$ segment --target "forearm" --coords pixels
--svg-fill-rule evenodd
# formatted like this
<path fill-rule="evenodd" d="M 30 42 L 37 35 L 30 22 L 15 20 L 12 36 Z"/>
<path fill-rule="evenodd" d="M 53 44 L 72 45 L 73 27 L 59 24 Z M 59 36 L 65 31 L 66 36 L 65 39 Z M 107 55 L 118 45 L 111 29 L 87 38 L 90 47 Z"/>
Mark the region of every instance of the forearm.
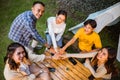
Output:
<path fill-rule="evenodd" d="M 42 72 L 43 74 L 43 70 L 41 70 L 33 74 L 36 76 L 36 77 L 40 75 Z"/>
<path fill-rule="evenodd" d="M 99 67 L 99 70 L 95 71 L 91 65 L 89 63 L 87 66 L 91 73 L 95 78 L 100 78 L 104 76 L 102 75 L 104 75 L 108 72 L 106 70 L 102 68 L 101 70 Z"/>
<path fill-rule="evenodd" d="M 45 59 L 52 59 L 52 56 L 45 56 Z"/>
<path fill-rule="evenodd" d="M 30 61 L 35 62 L 39 62 L 40 61 L 41 62 L 45 59 L 45 55 L 43 55 L 45 54 L 37 55 L 33 53 L 28 53 Z"/>
<path fill-rule="evenodd" d="M 74 43 L 76 39 L 74 38 L 72 38 L 62 49 L 65 51 L 68 47 Z"/>
<path fill-rule="evenodd" d="M 56 41 L 55 35 L 53 34 L 49 36 L 51 36 L 51 37 L 54 49 L 56 50 L 57 47 L 58 47 Z M 56 51 L 56 52 L 57 52 L 58 51 Z"/>
<path fill-rule="evenodd" d="M 13 77 L 13 75 L 11 79 L 10 77 L 10 80 L 35 80 L 36 76 L 33 74 L 27 75 L 29 76 L 24 76 L 20 74 L 19 75 L 15 74 L 17 75 Z M 8 78 L 7 80 L 9 80 Z"/>
<path fill-rule="evenodd" d="M 38 31 L 34 28 L 33 28 L 29 29 L 29 30 L 32 35 L 34 39 L 42 43 L 43 44 L 47 43 L 46 42 L 46 40 L 40 35 L 39 35 Z"/>
<path fill-rule="evenodd" d="M 100 48 L 96 48 L 98 49 L 94 49 L 88 52 L 96 52 L 100 50 Z"/>
<path fill-rule="evenodd" d="M 67 57 L 71 57 L 80 58 L 88 58 L 93 57 L 98 53 L 96 52 L 93 52 L 89 53 L 78 53 L 66 54 Z"/>
<path fill-rule="evenodd" d="M 51 37 L 54 49 L 55 48 L 57 48 L 57 45 L 55 35 L 53 28 L 52 30 L 52 25 L 49 21 L 48 25 L 49 35 Z"/>

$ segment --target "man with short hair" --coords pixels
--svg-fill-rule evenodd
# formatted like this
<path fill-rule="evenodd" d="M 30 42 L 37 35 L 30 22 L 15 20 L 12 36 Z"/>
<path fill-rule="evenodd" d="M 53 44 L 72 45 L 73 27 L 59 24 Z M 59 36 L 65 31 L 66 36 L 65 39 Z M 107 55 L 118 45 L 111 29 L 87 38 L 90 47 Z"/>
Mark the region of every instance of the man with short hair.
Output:
<path fill-rule="evenodd" d="M 48 47 L 50 46 L 46 43 L 45 39 L 44 39 L 41 37 L 36 29 L 36 23 L 39 18 L 43 15 L 45 8 L 45 7 L 44 3 L 43 3 L 39 1 L 35 1 L 32 6 L 32 10 L 30 11 L 26 11 L 17 16 L 13 22 L 11 26 L 10 31 L 8 37 L 15 42 L 17 42 L 23 45 L 23 47 L 24 45 L 29 54 L 32 54 L 33 52 L 33 48 L 36 47 L 37 43 L 37 41 L 42 43 L 43 44 L 47 47 Z M 39 58 L 38 55 L 36 56 L 32 59 L 36 58 L 36 60 L 38 60 L 42 59 L 42 58 Z M 30 44 L 32 40 L 34 40 L 32 44 L 32 47 Z M 45 56 L 43 56 L 43 58 L 44 59 Z"/>

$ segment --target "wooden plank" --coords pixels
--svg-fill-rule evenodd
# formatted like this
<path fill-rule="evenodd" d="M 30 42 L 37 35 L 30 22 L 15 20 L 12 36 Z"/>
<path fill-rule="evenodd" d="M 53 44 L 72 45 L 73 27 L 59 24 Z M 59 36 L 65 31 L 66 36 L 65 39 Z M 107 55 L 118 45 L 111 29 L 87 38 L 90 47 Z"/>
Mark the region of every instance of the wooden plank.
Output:
<path fill-rule="evenodd" d="M 65 66 L 59 62 L 61 60 L 49 60 L 51 63 L 52 61 L 52 65 L 54 62 L 54 64 L 56 64 L 57 71 L 58 70 L 62 75 L 63 73 L 63 76 L 70 80 L 74 80 L 74 77 L 72 77 L 67 73 L 69 72 L 65 72 L 65 67 L 63 70 L 63 66 Z M 46 53 L 46 55 L 51 55 L 48 53 Z M 51 66 L 54 66 L 56 66 L 54 65 L 53 65 Z M 48 60 L 47 60 L 47 61 L 48 61 Z"/>
<path fill-rule="evenodd" d="M 44 66 L 48 67 L 52 66 L 51 67 L 53 66 L 51 65 L 50 64 L 50 63 L 45 60 L 44 62 L 40 62 L 36 63 L 41 67 L 45 67 Z M 51 78 L 54 80 L 62 80 L 55 74 L 53 73 L 55 72 L 50 72 Z"/>
<path fill-rule="evenodd" d="M 70 75 L 70 72 L 66 72 L 66 70 L 65 72 L 66 68 L 62 63 L 61 65 L 60 61 L 65 61 L 63 60 L 53 60 L 51 61 L 57 65 L 57 71 L 58 69 L 60 73 L 65 75 L 63 75 L 63 76 L 70 80 L 74 80 L 74 77 L 76 77 L 76 75 L 73 75 L 73 72 L 72 74 L 73 76 Z M 49 55 L 49 53 L 46 53 L 46 55 Z"/>
<path fill-rule="evenodd" d="M 77 65 L 80 63 L 78 63 L 75 65 L 74 65 L 70 62 L 69 61 L 67 58 L 64 62 L 61 63 L 66 64 L 70 64 L 65 66 L 73 72 L 71 73 L 73 73 L 79 77 L 79 79 L 86 80 L 87 80 L 87 77 L 89 77 L 83 74 L 86 73 L 82 70 L 79 70 L 82 68 Z"/>
<path fill-rule="evenodd" d="M 51 72 L 50 73 L 50 74 L 53 80 L 61 80 L 57 75 Z"/>
<path fill-rule="evenodd" d="M 84 64 L 82 64 L 77 60 L 74 58 L 77 62 L 76 66 L 75 64 L 74 66 L 68 59 L 62 60 L 57 60 L 51 59 L 53 60 L 49 59 L 51 60 L 46 60 L 46 62 L 50 64 L 50 66 L 54 67 L 56 70 L 56 71 L 51 73 L 51 78 L 52 76 L 53 80 L 88 80 L 88 78 L 91 74 L 89 70 L 85 67 L 82 65 Z M 46 52 L 45 53 L 46 55 L 50 55 L 50 53 Z"/>
<path fill-rule="evenodd" d="M 62 80 L 68 80 L 67 77 L 64 77 L 65 74 L 62 74 L 58 71 L 61 71 L 63 73 L 65 72 L 57 66 L 59 65 L 57 65 L 53 62 L 51 61 L 53 60 L 48 60 L 46 61 L 51 62 L 51 66 L 52 66 L 56 69 L 54 73 L 56 75 L 58 75 L 56 76 L 60 78 L 60 80 L 64 79 Z"/>
<path fill-rule="evenodd" d="M 75 75 L 71 69 L 67 70 L 66 69 L 67 67 L 66 66 L 70 64 L 62 64 L 60 61 L 65 62 L 65 60 L 54 60 L 55 63 L 58 63 L 59 62 L 59 67 L 63 70 L 65 71 L 63 72 L 69 74 L 69 76 L 67 76 L 67 78 L 72 77 L 72 79 L 79 80 L 81 78 L 79 76 Z M 60 66 L 61 65 L 63 66 Z M 66 75 L 65 74 L 65 76 L 66 76 Z M 70 80 L 71 80 L 71 79 L 70 78 Z"/>
<path fill-rule="evenodd" d="M 88 76 L 87 77 L 91 75 L 91 73 L 89 69 L 84 66 L 84 65 L 74 58 L 77 63 L 78 63 L 76 67 L 75 65 L 76 68 L 79 72 L 84 71 L 82 73 L 86 76 Z M 69 62 L 68 59 L 67 62 Z M 81 70 L 78 70 L 79 69 Z M 86 75 L 86 74 L 87 74 L 88 75 Z"/>

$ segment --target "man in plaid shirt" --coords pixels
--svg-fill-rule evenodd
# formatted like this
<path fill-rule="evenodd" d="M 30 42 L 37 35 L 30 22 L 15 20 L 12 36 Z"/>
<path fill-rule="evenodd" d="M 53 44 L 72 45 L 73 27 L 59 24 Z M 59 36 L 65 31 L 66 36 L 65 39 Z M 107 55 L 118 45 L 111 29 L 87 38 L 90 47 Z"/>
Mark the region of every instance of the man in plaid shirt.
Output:
<path fill-rule="evenodd" d="M 36 23 L 37 19 L 39 19 L 42 15 L 44 12 L 44 7 L 45 7 L 44 3 L 40 2 L 41 1 L 37 1 L 33 3 L 32 10 L 30 11 L 26 11 L 16 17 L 11 26 L 10 31 L 8 37 L 15 42 L 17 42 L 23 45 L 24 47 L 25 45 L 25 47 L 29 54 L 30 53 L 32 54 L 33 52 L 33 48 L 36 47 L 37 43 L 37 41 L 42 43 L 43 44 L 48 48 L 49 48 L 49 46 L 46 42 L 45 39 L 42 38 L 39 34 L 36 29 Z M 30 45 L 30 44 L 33 39 L 34 39 L 33 43 L 32 44 L 33 46 Z"/>

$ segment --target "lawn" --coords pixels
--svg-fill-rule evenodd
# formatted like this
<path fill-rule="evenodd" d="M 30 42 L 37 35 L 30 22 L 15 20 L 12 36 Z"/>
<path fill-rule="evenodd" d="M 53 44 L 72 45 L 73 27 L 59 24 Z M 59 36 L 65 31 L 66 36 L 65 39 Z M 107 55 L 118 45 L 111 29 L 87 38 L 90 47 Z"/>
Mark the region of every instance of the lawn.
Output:
<path fill-rule="evenodd" d="M 4 62 L 3 60 L 6 53 L 6 49 L 7 47 L 12 41 L 8 39 L 8 34 L 10 27 L 11 24 L 15 17 L 22 12 L 26 10 L 30 10 L 31 8 L 31 6 L 34 0 L 6 0 L 8 1 L 4 0 L 1 0 L 0 3 L 0 52 L 1 50 L 0 57 L 0 80 L 4 80 L 3 73 L 4 66 Z M 46 8 L 45 13 L 40 19 L 39 21 L 38 19 L 37 25 L 37 29 L 42 36 L 43 37 L 45 38 L 44 32 L 46 28 L 46 21 L 49 16 L 55 16 L 55 12 L 57 11 L 56 8 L 57 5 L 55 4 L 54 6 L 52 0 L 41 0 L 46 4 Z M 114 45 L 111 40 L 108 40 L 112 37 L 108 35 L 111 33 L 106 34 L 106 31 L 102 31 L 100 34 L 103 40 L 102 41 L 103 45 L 109 44 L 116 47 L 117 49 L 117 44 L 115 43 Z M 73 26 L 79 22 L 80 21 L 76 21 L 76 23 L 75 24 L 74 20 L 70 19 L 69 15 L 68 14 L 67 26 L 67 30 L 66 28 L 65 34 L 68 34 L 68 30 L 67 32 L 68 28 L 69 28 Z M 44 50 L 40 50 L 39 52 L 38 50 L 38 54 L 43 53 Z M 106 35 L 106 36 L 104 35 L 105 33 Z M 81 15 L 83 15 L 82 13 Z M 112 32 L 111 34 L 113 34 Z M 118 64 L 119 66 L 119 63 Z"/>

